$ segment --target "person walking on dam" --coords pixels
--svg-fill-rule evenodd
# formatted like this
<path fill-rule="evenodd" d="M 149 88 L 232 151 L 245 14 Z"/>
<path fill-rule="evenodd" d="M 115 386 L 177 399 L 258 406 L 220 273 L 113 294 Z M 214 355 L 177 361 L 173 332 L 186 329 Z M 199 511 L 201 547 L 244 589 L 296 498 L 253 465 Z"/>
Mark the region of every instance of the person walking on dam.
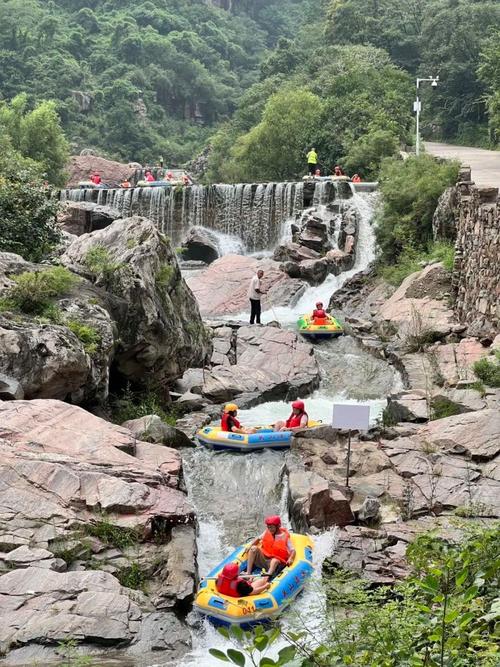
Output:
<path fill-rule="evenodd" d="M 264 275 L 264 270 L 258 270 L 256 275 L 251 279 L 249 288 L 248 295 L 250 301 L 251 309 L 250 324 L 261 323 L 261 297 L 263 293 L 261 287 L 261 280 Z"/>
<path fill-rule="evenodd" d="M 308 170 L 310 175 L 314 175 L 316 171 L 318 162 L 318 156 L 314 147 L 307 153 Z"/>

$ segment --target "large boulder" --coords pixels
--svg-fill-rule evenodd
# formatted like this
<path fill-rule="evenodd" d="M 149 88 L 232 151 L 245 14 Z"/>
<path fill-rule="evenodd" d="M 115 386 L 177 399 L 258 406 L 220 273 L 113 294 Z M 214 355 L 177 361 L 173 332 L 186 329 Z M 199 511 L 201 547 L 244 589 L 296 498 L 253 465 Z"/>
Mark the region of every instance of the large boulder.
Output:
<path fill-rule="evenodd" d="M 202 394 L 215 403 L 225 402 L 244 394 L 251 394 L 256 402 L 262 402 L 267 400 L 304 395 L 317 387 L 320 379 L 320 371 L 311 346 L 302 340 L 293 332 L 272 327 L 242 326 L 236 330 L 235 350 L 237 355 L 232 358 L 233 363 L 223 363 L 215 366 L 205 374 L 205 380 L 202 389 Z"/>
<path fill-rule="evenodd" d="M 78 236 L 96 230 L 105 228 L 121 217 L 121 213 L 117 210 L 110 207 L 91 202 L 83 202 L 67 201 L 64 205 L 63 211 L 58 217 L 58 223 L 67 233 Z"/>
<path fill-rule="evenodd" d="M 290 510 L 293 523 L 297 530 L 307 530 L 312 527 L 318 530 L 324 530 L 333 526 L 344 526 L 354 521 L 354 516 L 351 510 L 349 502 L 340 490 L 330 488 L 327 480 L 312 472 L 296 470 L 290 470 L 289 475 L 289 481 L 288 490 Z"/>
<path fill-rule="evenodd" d="M 477 339 L 471 338 L 465 338 L 456 343 L 448 343 L 435 346 L 432 351 L 435 361 L 442 383 L 449 387 L 454 387 L 460 383 L 466 383 L 473 384 L 477 379 L 473 370 L 474 363 L 489 355 L 489 349 L 484 347 Z"/>
<path fill-rule="evenodd" d="M 431 264 L 422 270 L 407 277 L 391 297 L 383 304 L 378 313 L 381 318 L 389 322 L 398 329 L 401 337 L 406 340 L 410 337 L 427 336 L 432 343 L 432 338 L 442 338 L 451 332 L 453 327 L 456 323 L 453 311 L 447 300 L 451 291 L 450 275 L 441 264 Z"/>
<path fill-rule="evenodd" d="M 114 364 L 119 373 L 125 378 L 140 384 L 153 373 L 157 382 L 170 381 L 181 375 L 190 366 L 203 365 L 210 353 L 209 337 L 201 319 L 198 307 L 191 291 L 182 278 L 176 256 L 169 241 L 150 221 L 140 217 L 134 217 L 117 221 L 106 229 L 82 236 L 72 243 L 61 259 L 62 263 L 76 271 L 88 275 L 88 255 L 98 248 L 113 268 L 97 273 L 97 282 L 119 297 L 126 305 L 114 308 L 113 315 L 119 329 L 120 345 L 115 353 Z"/>
<path fill-rule="evenodd" d="M 202 261 L 209 264 L 219 258 L 219 250 L 215 234 L 206 228 L 196 226 L 190 228 L 186 237 L 182 244 L 183 254 L 183 260 L 190 261 Z"/>
<path fill-rule="evenodd" d="M 263 310 L 273 306 L 282 306 L 295 305 L 307 286 L 302 280 L 291 279 L 285 272 L 281 271 L 278 263 L 268 259 L 259 260 L 253 257 L 237 255 L 225 255 L 211 264 L 206 270 L 196 275 L 188 276 L 186 280 L 197 300 L 202 314 L 215 316 L 236 314 L 249 309 L 248 291 L 251 279 L 260 268 L 265 272 L 262 280 L 263 288 L 266 293 L 262 301 Z"/>

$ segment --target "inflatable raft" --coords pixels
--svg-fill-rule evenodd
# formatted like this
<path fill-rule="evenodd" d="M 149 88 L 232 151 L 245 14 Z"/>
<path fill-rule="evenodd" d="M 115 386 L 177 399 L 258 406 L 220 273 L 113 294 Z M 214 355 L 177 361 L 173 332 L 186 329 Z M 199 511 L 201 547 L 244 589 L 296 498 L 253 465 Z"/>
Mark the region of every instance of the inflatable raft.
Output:
<path fill-rule="evenodd" d="M 313 543 L 310 537 L 304 535 L 291 533 L 290 537 L 297 554 L 293 564 L 284 568 L 280 574 L 272 579 L 270 588 L 260 595 L 237 598 L 221 595 L 216 588 L 216 580 L 223 567 L 230 562 L 237 562 L 240 566 L 240 572 L 244 572 L 246 568 L 246 554 L 251 543 L 238 548 L 206 576 L 201 582 L 194 604 L 194 608 L 203 614 L 208 616 L 210 620 L 220 625 L 238 625 L 243 628 L 273 620 L 282 613 L 302 590 L 313 571 L 312 559 L 313 555 Z M 255 570 L 254 574 L 259 577 L 259 571 Z"/>
<path fill-rule="evenodd" d="M 341 325 L 333 316 L 329 315 L 320 323 L 317 319 L 315 324 L 312 318 L 310 315 L 303 315 L 298 321 L 297 325 L 299 333 L 305 336 L 316 338 L 329 338 L 343 334 L 343 329 Z"/>
<path fill-rule="evenodd" d="M 138 181 L 136 187 L 170 187 L 172 186 L 172 182 L 167 181 L 163 180 L 158 180 L 160 181 Z"/>
<path fill-rule="evenodd" d="M 227 450 L 241 452 L 253 451 L 263 449 L 270 449 L 277 450 L 289 448 L 291 443 L 292 431 L 283 431 L 275 432 L 271 426 L 261 427 L 257 427 L 257 432 L 254 434 L 241 434 L 223 431 L 219 426 L 207 426 L 198 431 L 196 435 L 199 442 L 204 445 L 215 450 Z M 318 426 L 320 422 L 313 421 L 309 421 L 308 427 Z"/>

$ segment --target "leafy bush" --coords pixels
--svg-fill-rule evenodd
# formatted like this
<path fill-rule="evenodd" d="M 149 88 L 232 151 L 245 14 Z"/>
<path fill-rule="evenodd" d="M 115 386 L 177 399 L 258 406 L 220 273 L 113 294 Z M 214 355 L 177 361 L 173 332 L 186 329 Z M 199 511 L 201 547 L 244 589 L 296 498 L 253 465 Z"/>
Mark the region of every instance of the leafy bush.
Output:
<path fill-rule="evenodd" d="M 484 358 L 476 362 L 473 367 L 474 372 L 476 375 L 485 385 L 493 387 L 500 387 L 500 352 L 496 351 L 492 360 Z"/>
<path fill-rule="evenodd" d="M 453 270 L 455 249 L 453 243 L 441 242 L 436 242 L 430 245 L 430 249 L 425 252 L 418 252 L 411 246 L 404 249 L 398 257 L 396 263 L 388 265 L 380 263 L 378 273 L 388 282 L 396 287 L 400 285 L 407 276 L 421 270 L 424 263 L 429 263 L 438 261 L 443 263 L 444 268 L 450 272 Z"/>
<path fill-rule="evenodd" d="M 144 572 L 139 563 L 134 561 L 127 567 L 122 569 L 118 572 L 117 577 L 121 585 L 128 588 L 136 590 L 143 590 L 146 579 Z"/>
<path fill-rule="evenodd" d="M 53 300 L 66 294 L 75 286 L 79 279 L 66 268 L 58 266 L 41 271 L 33 272 L 25 272 L 12 277 L 15 284 L 8 290 L 6 298 L 12 307 L 28 314 L 43 315 L 52 304 Z"/>
<path fill-rule="evenodd" d="M 125 528 L 113 524 L 104 514 L 100 519 L 94 522 L 89 522 L 85 524 L 83 531 L 85 535 L 97 538 L 106 545 L 122 549 L 138 544 L 141 536 L 137 530 Z"/>
<path fill-rule="evenodd" d="M 120 396 L 112 397 L 111 404 L 113 421 L 118 424 L 150 415 L 156 415 L 161 418 L 164 422 L 172 426 L 176 425 L 177 414 L 162 397 L 160 388 L 154 387 L 140 391 L 133 391 L 129 384 Z"/>
<path fill-rule="evenodd" d="M 380 176 L 381 206 L 377 215 L 376 235 L 381 264 L 395 264 L 400 254 L 405 250 L 411 258 L 422 252 L 428 252 L 431 246 L 432 232 L 432 219 L 439 197 L 445 189 L 455 183 L 458 176 L 458 162 L 441 162 L 425 154 L 418 157 L 412 157 L 404 161 L 389 159 L 383 162 Z"/>
<path fill-rule="evenodd" d="M 83 344 L 85 351 L 91 356 L 96 353 L 99 346 L 102 340 L 101 336 L 95 328 L 78 320 L 70 319 L 64 322 L 65 326 L 72 331 Z"/>
<path fill-rule="evenodd" d="M 112 288 L 116 281 L 117 277 L 117 273 L 121 271 L 125 265 L 113 260 L 110 251 L 102 245 L 96 245 L 88 250 L 84 259 L 84 263 L 87 268 L 99 278 L 102 279 L 108 288 Z"/>

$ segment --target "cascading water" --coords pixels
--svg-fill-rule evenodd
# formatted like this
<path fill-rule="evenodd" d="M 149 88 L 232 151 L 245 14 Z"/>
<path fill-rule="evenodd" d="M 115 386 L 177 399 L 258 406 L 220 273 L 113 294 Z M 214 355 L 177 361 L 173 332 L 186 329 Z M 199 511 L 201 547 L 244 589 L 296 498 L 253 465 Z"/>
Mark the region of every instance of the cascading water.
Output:
<path fill-rule="evenodd" d="M 238 545 L 262 531 L 262 519 L 267 514 L 279 512 L 286 522 L 288 511 L 281 476 L 286 457 L 294 455 L 267 451 L 242 455 L 228 453 L 216 454 L 200 447 L 187 452 L 184 459 L 186 480 L 189 494 L 198 512 L 199 528 L 198 542 L 200 575 L 204 575 Z M 370 403 L 372 423 L 379 416 L 386 403 L 385 396 L 400 385 L 399 377 L 388 364 L 364 352 L 353 338 L 345 336 L 338 339 L 323 342 L 314 347 L 323 375 L 320 389 L 305 400 L 312 418 L 330 422 L 333 402 Z M 296 307 L 271 311 L 269 315 L 285 324 L 295 322 L 298 314 L 309 310 L 317 298 L 328 304 L 331 295 L 353 274 L 367 267 L 374 257 L 374 237 L 371 225 L 375 195 L 354 195 L 349 203 L 357 208 L 359 216 L 357 255 L 354 269 L 339 276 L 331 276 L 322 286 L 308 289 Z M 320 620 L 325 618 L 326 595 L 321 585 L 321 568 L 324 558 L 333 552 L 335 544 L 335 531 L 328 531 L 315 537 L 315 576 L 301 596 L 279 620 L 285 627 L 307 629 L 321 640 L 323 629 Z M 196 619 L 193 629 L 193 649 L 181 663 L 182 667 L 216 667 L 222 663 L 209 655 L 208 648 L 228 649 L 228 642 L 205 620 Z M 239 413 L 240 421 L 246 425 L 266 424 L 289 416 L 290 406 L 281 401 L 266 403 Z M 288 202 L 286 211 L 292 216 L 296 192 L 281 186 L 278 190 L 281 206 Z M 274 658 L 283 644 L 278 643 L 269 657 Z M 266 189 L 260 189 L 259 198 L 263 202 Z"/>
<path fill-rule="evenodd" d="M 126 189 L 74 189 L 60 191 L 60 201 L 91 202 L 112 207 L 124 217 L 143 215 L 155 222 L 163 232 L 169 235 L 176 245 L 191 226 L 202 226 L 226 234 L 239 236 L 249 251 L 269 250 L 281 239 L 284 223 L 304 208 L 304 183 L 241 184 L 231 185 L 217 184 L 209 186 L 197 185 L 186 187 L 145 187 Z"/>

